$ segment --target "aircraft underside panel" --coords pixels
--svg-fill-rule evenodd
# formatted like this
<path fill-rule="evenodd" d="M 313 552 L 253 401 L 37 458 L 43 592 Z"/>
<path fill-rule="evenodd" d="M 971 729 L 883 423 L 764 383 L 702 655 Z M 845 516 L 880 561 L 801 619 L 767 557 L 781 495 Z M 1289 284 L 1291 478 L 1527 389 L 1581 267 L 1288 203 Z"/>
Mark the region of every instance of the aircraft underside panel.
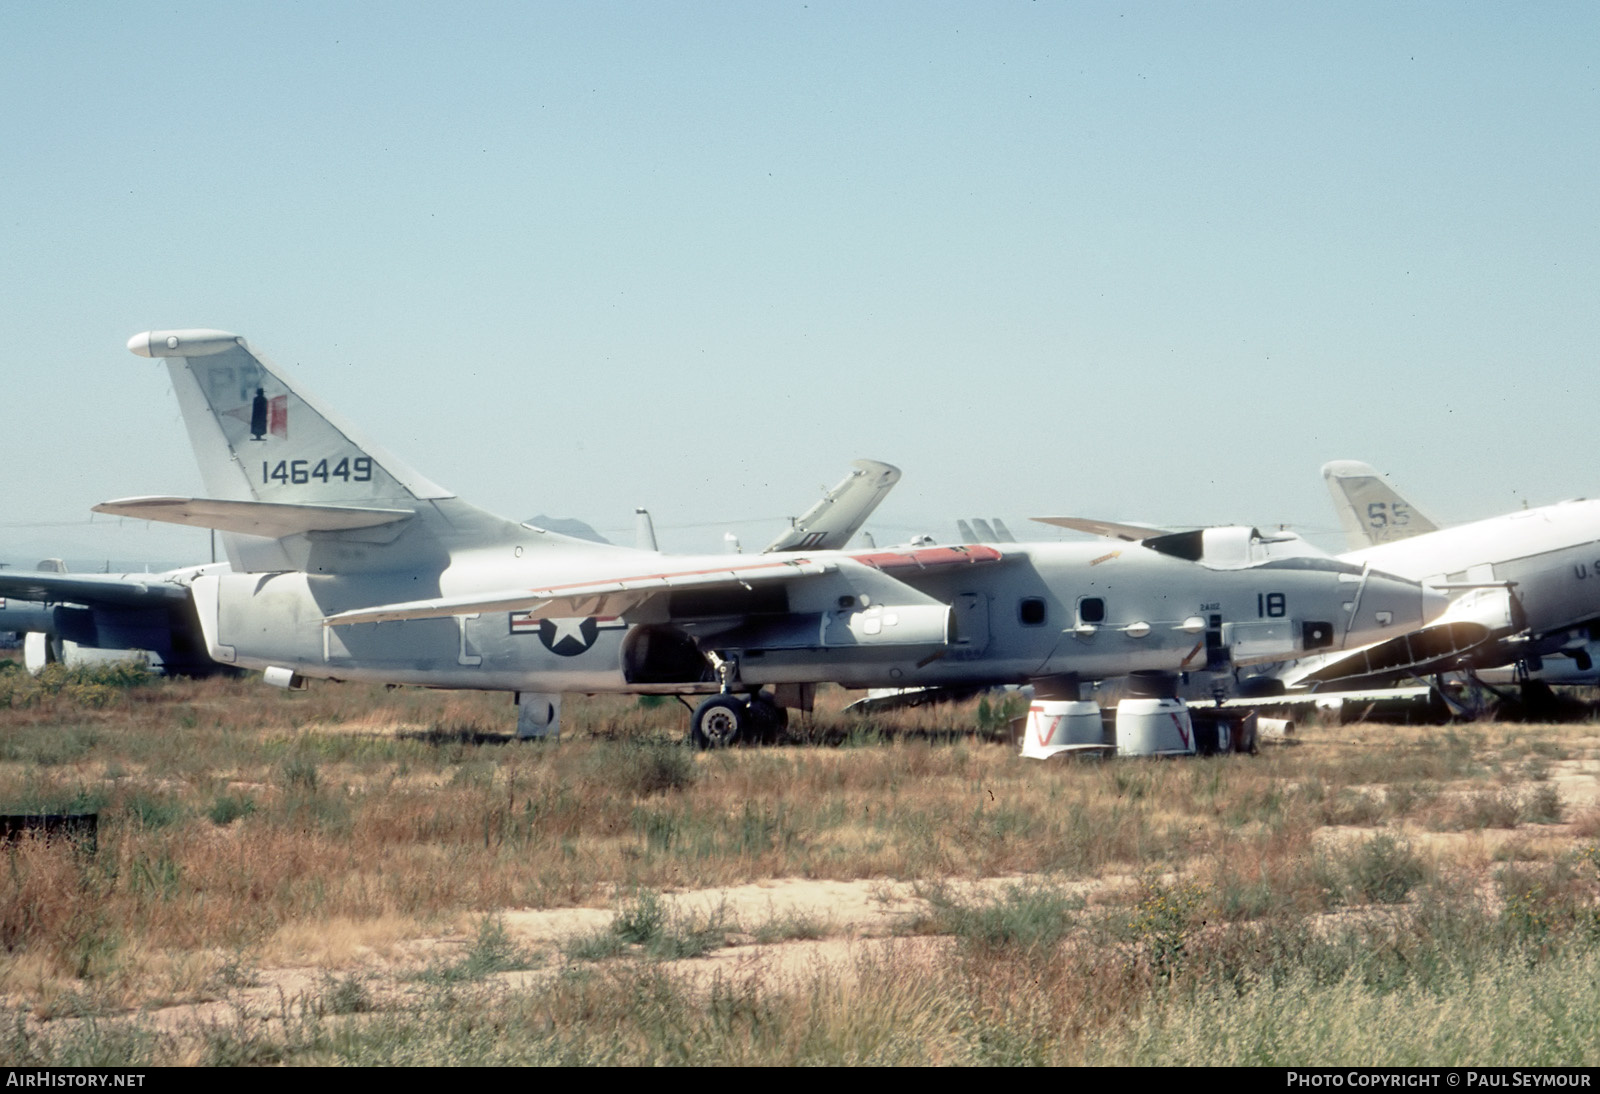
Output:
<path fill-rule="evenodd" d="M 1074 673 L 1086 678 L 1114 676 L 1134 671 L 1184 671 L 1202 669 L 1206 662 L 1205 637 L 1179 633 L 1169 626 L 1137 638 L 1115 627 L 1088 628 L 1083 631 L 1064 631 L 1046 661 L 1034 667 L 1030 675 L 1041 676 Z"/>
<path fill-rule="evenodd" d="M 1590 543 L 1513 560 L 1494 567 L 1494 580 L 1515 582 L 1514 591 L 1529 621 L 1537 621 L 1541 632 L 1574 626 L 1600 615 L 1600 543 Z"/>

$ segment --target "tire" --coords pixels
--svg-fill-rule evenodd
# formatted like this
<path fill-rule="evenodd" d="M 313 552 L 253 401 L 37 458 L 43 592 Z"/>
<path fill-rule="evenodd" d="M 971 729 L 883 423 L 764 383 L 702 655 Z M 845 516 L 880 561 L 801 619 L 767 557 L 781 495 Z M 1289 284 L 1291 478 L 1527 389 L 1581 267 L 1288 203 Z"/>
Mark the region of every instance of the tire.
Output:
<path fill-rule="evenodd" d="M 764 694 L 759 694 L 751 698 L 748 708 L 752 720 L 751 731 L 753 736 L 764 743 L 772 743 L 781 738 L 788 725 L 788 709 L 778 705 Z"/>
<path fill-rule="evenodd" d="M 752 717 L 748 704 L 741 698 L 730 695 L 716 695 L 702 702 L 691 715 L 690 736 L 695 747 L 705 749 L 731 747 L 747 738 L 751 729 Z"/>

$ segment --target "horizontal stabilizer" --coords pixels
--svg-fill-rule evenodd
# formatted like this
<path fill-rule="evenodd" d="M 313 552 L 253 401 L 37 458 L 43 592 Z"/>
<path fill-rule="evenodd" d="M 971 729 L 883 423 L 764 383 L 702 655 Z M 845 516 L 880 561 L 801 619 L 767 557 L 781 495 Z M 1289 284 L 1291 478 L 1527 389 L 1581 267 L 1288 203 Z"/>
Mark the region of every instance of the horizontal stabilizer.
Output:
<path fill-rule="evenodd" d="M 483 593 L 393 604 L 338 613 L 323 620 L 326 627 L 506 611 L 538 612 L 549 618 L 622 615 L 659 593 L 692 589 L 748 589 L 752 584 L 826 573 L 836 565 L 799 559 L 793 561 L 767 562 L 682 574 L 663 573 L 602 581 Z"/>
<path fill-rule="evenodd" d="M 94 507 L 95 512 L 272 538 L 312 532 L 336 532 L 370 528 L 399 522 L 415 516 L 413 510 L 334 505 L 298 504 L 157 496 L 113 500 Z"/>
<path fill-rule="evenodd" d="M 1153 537 L 1168 534 L 1172 530 L 1139 525 L 1072 517 L 1033 517 L 1033 521 L 1104 537 L 1136 542 Z"/>

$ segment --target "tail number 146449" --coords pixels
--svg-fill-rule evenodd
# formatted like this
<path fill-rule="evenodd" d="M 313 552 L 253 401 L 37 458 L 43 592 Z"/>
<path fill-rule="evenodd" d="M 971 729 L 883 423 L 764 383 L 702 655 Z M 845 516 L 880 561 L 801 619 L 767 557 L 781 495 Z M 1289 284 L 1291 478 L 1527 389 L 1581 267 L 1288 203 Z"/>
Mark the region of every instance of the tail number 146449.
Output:
<path fill-rule="evenodd" d="M 274 465 L 267 461 L 262 461 L 262 484 L 306 484 L 313 481 L 327 483 L 332 481 L 357 482 L 371 482 L 372 472 L 372 460 L 368 457 L 342 458 L 334 462 L 328 459 L 317 460 L 314 465 L 308 460 L 279 461 Z"/>

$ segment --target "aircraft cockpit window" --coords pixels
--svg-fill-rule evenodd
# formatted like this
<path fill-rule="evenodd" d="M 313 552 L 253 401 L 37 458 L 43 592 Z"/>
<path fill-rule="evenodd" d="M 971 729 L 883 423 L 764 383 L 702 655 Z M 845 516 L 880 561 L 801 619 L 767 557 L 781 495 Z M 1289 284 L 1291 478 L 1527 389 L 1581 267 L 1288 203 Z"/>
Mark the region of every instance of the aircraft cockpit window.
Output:
<path fill-rule="evenodd" d="M 1103 599 L 1098 597 L 1088 597 L 1080 599 L 1078 606 L 1079 621 L 1088 624 L 1098 624 L 1103 622 L 1105 618 L 1105 607 Z"/>
<path fill-rule="evenodd" d="M 1041 598 L 1024 598 L 1019 605 L 1019 618 L 1022 625 L 1033 626 L 1042 625 L 1046 619 L 1046 602 Z"/>

